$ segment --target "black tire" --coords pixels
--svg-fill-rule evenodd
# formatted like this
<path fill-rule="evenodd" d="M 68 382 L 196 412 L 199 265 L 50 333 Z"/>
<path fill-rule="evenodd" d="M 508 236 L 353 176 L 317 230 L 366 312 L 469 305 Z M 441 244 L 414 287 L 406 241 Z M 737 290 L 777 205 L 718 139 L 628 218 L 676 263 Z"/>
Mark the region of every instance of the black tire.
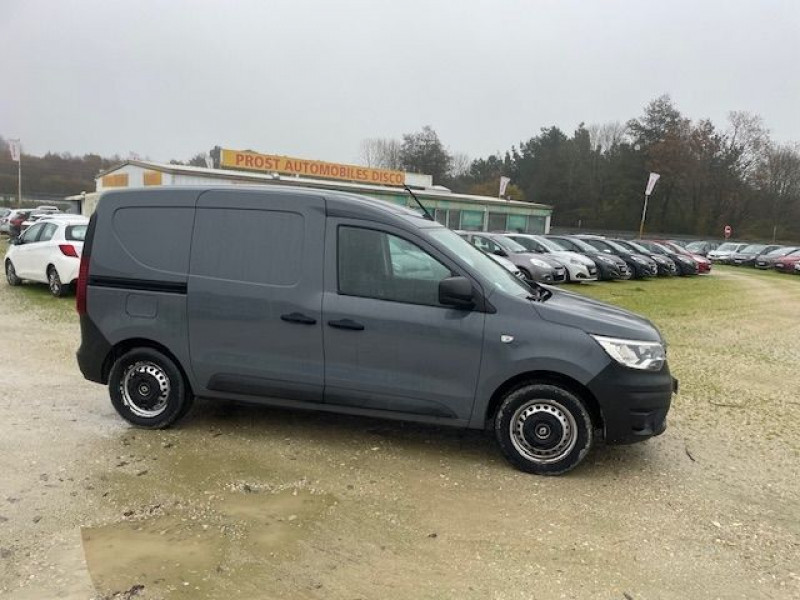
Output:
<path fill-rule="evenodd" d="M 56 297 L 63 297 L 69 293 L 69 286 L 62 283 L 56 268 L 52 265 L 48 267 L 47 272 L 48 286 L 51 294 Z"/>
<path fill-rule="evenodd" d="M 22 281 L 16 274 L 15 269 L 11 261 L 7 259 L 5 266 L 6 278 L 9 285 L 13 286 L 17 286 L 21 285 Z"/>
<path fill-rule="evenodd" d="M 512 390 L 502 401 L 495 417 L 495 435 L 502 452 L 510 463 L 522 471 L 540 475 L 560 475 L 576 467 L 588 453 L 593 443 L 593 429 L 589 413 L 580 399 L 571 392 L 559 386 L 550 384 L 533 383 Z M 516 432 L 512 434 L 512 426 Z"/>
<path fill-rule="evenodd" d="M 129 351 L 115 361 L 109 375 L 109 392 L 112 404 L 120 416 L 132 424 L 145 429 L 160 429 L 167 428 L 187 413 L 191 406 L 193 398 L 181 371 L 171 359 L 156 350 L 148 348 L 138 348 Z"/>

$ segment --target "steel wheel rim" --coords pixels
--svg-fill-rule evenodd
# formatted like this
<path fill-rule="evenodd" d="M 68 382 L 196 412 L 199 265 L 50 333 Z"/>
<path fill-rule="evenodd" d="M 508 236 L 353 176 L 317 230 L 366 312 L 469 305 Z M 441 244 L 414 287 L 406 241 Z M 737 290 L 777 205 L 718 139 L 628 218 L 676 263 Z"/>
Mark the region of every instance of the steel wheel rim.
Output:
<path fill-rule="evenodd" d="M 50 289 L 52 293 L 57 294 L 60 290 L 61 284 L 60 286 L 60 281 L 55 271 L 51 271 L 49 278 Z"/>
<path fill-rule="evenodd" d="M 142 361 L 131 365 L 126 369 L 120 385 L 120 390 L 123 402 L 135 416 L 146 418 L 153 418 L 162 414 L 166 409 L 171 389 L 170 380 L 163 368 L 154 363 Z"/>
<path fill-rule="evenodd" d="M 541 464 L 550 464 L 561 460 L 573 450 L 577 442 L 578 433 L 576 419 L 564 406 L 555 400 L 545 399 L 536 399 L 525 403 L 515 411 L 509 426 L 510 438 L 515 449 L 528 460 Z"/>

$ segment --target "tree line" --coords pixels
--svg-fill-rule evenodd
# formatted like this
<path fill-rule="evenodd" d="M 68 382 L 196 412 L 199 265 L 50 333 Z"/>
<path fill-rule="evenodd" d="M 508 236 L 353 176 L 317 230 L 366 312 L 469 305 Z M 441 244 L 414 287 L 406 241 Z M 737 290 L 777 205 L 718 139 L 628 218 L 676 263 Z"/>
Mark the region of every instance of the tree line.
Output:
<path fill-rule="evenodd" d="M 469 161 L 463 154 L 451 153 L 430 126 L 397 140 L 376 138 L 362 141 L 359 158 L 367 165 L 432 174 L 435 182 L 458 192 L 497 196 L 501 175 L 512 179 L 505 196 L 510 199 L 553 205 L 553 225 L 570 228 L 637 230 L 639 222 L 645 185 L 650 171 L 662 175 L 649 204 L 647 224 L 648 230 L 720 238 L 725 225 L 732 225 L 735 237 L 748 238 L 800 240 L 800 147 L 796 144 L 779 144 L 772 140 L 761 118 L 745 112 L 731 112 L 723 129 L 706 119 L 693 121 L 681 114 L 667 94 L 651 101 L 640 116 L 626 121 L 587 126 L 581 123 L 570 135 L 555 126 L 542 128 L 538 134 L 504 152 Z"/>
<path fill-rule="evenodd" d="M 693 121 L 682 114 L 667 95 L 652 100 L 639 116 L 628 121 L 578 127 L 570 134 L 555 126 L 543 128 L 536 135 L 506 151 L 474 159 L 448 149 L 431 126 L 402 135 L 401 139 L 371 138 L 361 141 L 357 161 L 366 166 L 432 174 L 434 183 L 462 193 L 498 196 L 500 176 L 512 179 L 505 192 L 508 199 L 553 205 L 553 225 L 566 228 L 636 230 L 640 216 L 644 189 L 649 172 L 657 172 L 662 176 L 651 198 L 647 222 L 648 230 L 720 238 L 724 225 L 731 225 L 737 238 L 800 240 L 800 147 L 796 144 L 780 144 L 772 140 L 760 116 L 733 111 L 722 129 L 707 119 Z M 23 154 L 23 193 L 72 194 L 93 190 L 96 173 L 123 162 L 121 157 L 48 153 L 40 157 Z M 11 160 L 6 141 L 0 136 L 0 195 L 17 193 L 17 164 Z M 185 161 L 173 160 L 172 164 L 206 165 L 206 152 L 200 152 Z M 218 160 L 219 149 L 215 147 L 208 154 Z"/>

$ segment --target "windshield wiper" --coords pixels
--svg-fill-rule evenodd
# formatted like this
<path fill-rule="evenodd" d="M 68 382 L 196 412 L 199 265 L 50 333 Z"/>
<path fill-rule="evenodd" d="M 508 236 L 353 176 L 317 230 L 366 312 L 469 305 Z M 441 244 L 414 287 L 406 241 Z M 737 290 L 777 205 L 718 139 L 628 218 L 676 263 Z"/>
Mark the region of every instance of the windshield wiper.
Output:
<path fill-rule="evenodd" d="M 423 217 L 431 221 L 435 220 L 433 216 L 429 212 L 410 188 L 408 185 L 404 185 L 404 189 L 409 193 L 419 206 L 423 212 Z"/>

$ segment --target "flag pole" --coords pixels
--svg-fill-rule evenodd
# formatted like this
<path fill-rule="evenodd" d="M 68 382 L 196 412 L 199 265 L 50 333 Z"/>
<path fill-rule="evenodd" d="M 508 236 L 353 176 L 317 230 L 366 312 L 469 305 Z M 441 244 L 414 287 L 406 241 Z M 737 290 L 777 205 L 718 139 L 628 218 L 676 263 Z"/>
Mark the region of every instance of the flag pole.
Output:
<path fill-rule="evenodd" d="M 641 219 L 639 231 L 639 239 L 642 239 L 645 221 L 648 202 L 649 195 L 645 193 L 644 200 L 643 209 Z"/>
<path fill-rule="evenodd" d="M 21 180 L 21 147 L 18 159 L 18 208 L 22 208 L 22 203 Z"/>

